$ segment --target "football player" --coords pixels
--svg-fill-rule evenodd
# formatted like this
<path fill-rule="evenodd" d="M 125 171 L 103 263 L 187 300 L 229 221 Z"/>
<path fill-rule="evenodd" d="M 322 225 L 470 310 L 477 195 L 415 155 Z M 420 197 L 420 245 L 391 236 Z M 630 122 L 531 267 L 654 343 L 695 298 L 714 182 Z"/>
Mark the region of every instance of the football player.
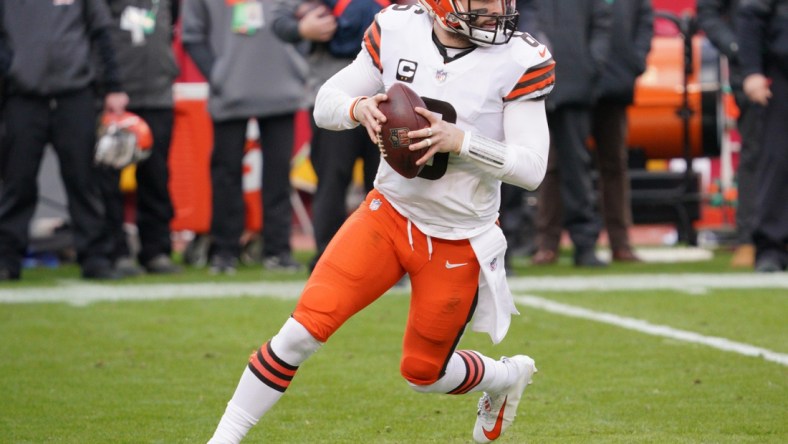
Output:
<path fill-rule="evenodd" d="M 391 84 L 402 81 L 419 94 L 430 109 L 415 108 L 431 125 L 408 133 L 409 138 L 422 140 L 409 149 L 430 148 L 417 163 L 426 165 L 417 178 L 405 179 L 381 161 L 373 189 L 332 240 L 307 282 L 294 312 L 277 334 L 252 355 L 210 443 L 238 443 L 250 429 L 282 396 L 298 369 L 349 318 L 381 296 L 407 273 L 410 277 L 412 294 L 401 359 L 401 374 L 417 392 L 459 394 L 482 392 L 472 437 L 477 442 L 493 442 L 512 424 L 522 393 L 536 371 L 533 359 L 522 354 L 495 360 L 476 351 L 455 349 L 470 319 L 474 331 L 487 332 L 495 344 L 501 341 L 509 327 L 511 314 L 517 314 L 505 277 L 504 260 L 506 241 L 497 223 L 501 181 L 533 190 L 545 176 L 549 143 L 544 98 L 554 85 L 554 63 L 548 49 L 528 35 L 516 32 L 517 13 L 512 0 L 420 0 L 420 5 L 394 5 L 380 12 L 367 31 L 358 58 L 324 84 L 317 97 L 314 114 L 319 126 L 337 131 L 363 125 L 375 142 L 387 117 L 377 108 Z"/>

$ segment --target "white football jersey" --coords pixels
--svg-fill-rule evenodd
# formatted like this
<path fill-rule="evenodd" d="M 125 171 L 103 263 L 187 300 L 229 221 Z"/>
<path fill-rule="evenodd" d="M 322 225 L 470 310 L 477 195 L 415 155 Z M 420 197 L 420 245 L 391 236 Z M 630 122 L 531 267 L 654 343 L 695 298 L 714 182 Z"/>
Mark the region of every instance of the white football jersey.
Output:
<path fill-rule="evenodd" d="M 526 34 L 517 34 L 505 45 L 475 48 L 463 56 L 448 61 L 433 40 L 433 21 L 421 7 L 414 5 L 393 5 L 379 13 L 365 35 L 362 53 L 354 63 L 365 62 L 374 66 L 366 71 L 376 77 L 384 91 L 397 82 L 404 83 L 424 98 L 428 108 L 441 114 L 445 120 L 454 122 L 460 129 L 504 142 L 503 119 L 504 106 L 511 101 L 539 99 L 549 93 L 554 83 L 554 63 L 547 49 Z M 454 154 L 438 153 L 417 178 L 408 179 L 398 174 L 385 162 L 380 163 L 375 185 L 399 212 L 409 219 L 425 234 L 443 239 L 466 239 L 478 234 L 497 220 L 500 201 L 500 180 L 485 172 L 472 160 Z"/>

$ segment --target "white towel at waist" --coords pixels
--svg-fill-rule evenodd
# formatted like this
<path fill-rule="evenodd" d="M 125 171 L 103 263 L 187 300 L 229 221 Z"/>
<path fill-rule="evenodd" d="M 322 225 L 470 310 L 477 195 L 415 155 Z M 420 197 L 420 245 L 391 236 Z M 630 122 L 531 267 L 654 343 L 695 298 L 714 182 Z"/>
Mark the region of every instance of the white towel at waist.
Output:
<path fill-rule="evenodd" d="M 520 314 L 514 304 L 512 295 L 506 279 L 504 256 L 507 246 L 505 236 L 498 225 L 493 224 L 489 229 L 471 238 L 470 243 L 478 259 L 481 269 L 479 280 L 479 291 L 478 302 L 471 326 L 473 331 L 488 333 L 494 344 L 501 342 L 507 333 L 511 320 L 511 314 Z"/>

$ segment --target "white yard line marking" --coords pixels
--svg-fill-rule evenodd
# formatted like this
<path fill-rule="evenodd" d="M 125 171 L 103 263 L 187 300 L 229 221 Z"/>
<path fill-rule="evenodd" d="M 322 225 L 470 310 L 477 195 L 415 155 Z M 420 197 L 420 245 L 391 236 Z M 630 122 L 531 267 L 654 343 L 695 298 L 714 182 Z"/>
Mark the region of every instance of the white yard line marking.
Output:
<path fill-rule="evenodd" d="M 143 300 L 269 296 L 290 299 L 298 297 L 306 282 L 300 281 L 263 281 L 239 283 L 225 283 L 215 282 L 172 284 L 109 284 L 93 283 L 80 280 L 62 281 L 59 286 L 51 287 L 0 288 L 0 304 L 61 302 L 80 305 L 103 301 Z M 509 279 L 510 288 L 516 293 L 543 291 L 575 292 L 580 291 L 634 291 L 669 290 L 693 293 L 702 293 L 709 289 L 778 288 L 788 289 L 788 273 L 765 274 L 656 274 L 588 276 L 513 277 Z M 391 291 L 396 293 L 406 291 L 396 288 Z"/>
<path fill-rule="evenodd" d="M 661 325 L 656 325 L 642 320 L 605 313 L 565 304 L 534 296 L 514 296 L 515 302 L 519 304 L 561 315 L 600 322 L 656 336 L 660 336 L 687 342 L 699 344 L 726 351 L 748 356 L 761 357 L 766 360 L 788 366 L 788 354 L 779 353 L 766 349 L 717 337 L 707 336 L 692 332 Z"/>
<path fill-rule="evenodd" d="M 39 303 L 66 303 L 79 306 L 105 301 L 137 301 L 175 299 L 194 299 L 244 297 L 275 297 L 283 299 L 296 299 L 306 283 L 302 281 L 273 282 L 265 281 L 241 283 L 130 284 L 126 285 L 100 284 L 76 280 L 62 282 L 56 287 L 33 287 L 0 289 L 0 304 Z M 577 292 L 582 291 L 630 291 L 667 290 L 694 293 L 702 293 L 710 289 L 783 288 L 788 289 L 788 274 L 713 274 L 647 275 L 532 277 L 517 277 L 509 279 L 510 287 L 514 293 L 541 291 Z M 742 343 L 649 323 L 645 321 L 563 304 L 537 296 L 515 296 L 516 303 L 558 314 L 601 322 L 644 333 L 703 345 L 748 356 L 760 356 L 767 360 L 788 366 L 788 355 Z M 393 289 L 392 293 L 404 293 L 406 289 Z"/>
<path fill-rule="evenodd" d="M 783 288 L 788 289 L 788 273 L 779 273 L 765 274 L 761 273 L 721 274 L 650 274 L 628 275 L 588 276 L 562 276 L 510 278 L 509 285 L 513 292 L 556 291 L 570 292 L 575 291 L 596 291 L 669 290 L 692 293 L 701 293 L 709 289 L 777 288 Z"/>
<path fill-rule="evenodd" d="M 68 280 L 57 287 L 50 287 L 7 289 L 0 290 L 0 303 L 51 303 L 62 302 L 80 306 L 103 301 L 133 301 L 179 299 L 194 299 L 267 296 L 288 299 L 293 299 L 299 296 L 305 283 L 301 281 L 283 282 L 216 283 L 157 284 L 110 285 Z"/>

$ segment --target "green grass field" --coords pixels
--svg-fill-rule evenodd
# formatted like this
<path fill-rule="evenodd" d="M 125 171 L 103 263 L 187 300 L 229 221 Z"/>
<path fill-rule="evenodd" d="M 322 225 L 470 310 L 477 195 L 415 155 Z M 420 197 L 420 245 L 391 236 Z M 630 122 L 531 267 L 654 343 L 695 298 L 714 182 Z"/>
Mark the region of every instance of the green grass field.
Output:
<path fill-rule="evenodd" d="M 210 437 L 251 352 L 278 330 L 291 311 L 304 276 L 266 274 L 257 267 L 243 267 L 235 277 L 210 278 L 205 270 L 191 269 L 174 278 L 145 276 L 111 284 L 86 284 L 72 265 L 53 270 L 27 270 L 22 282 L 0 286 L 0 443 L 204 443 Z M 486 335 L 468 332 L 460 345 L 495 357 L 523 352 L 535 358 L 539 371 L 521 403 L 517 420 L 500 443 L 788 443 L 788 364 L 675 338 L 649 334 L 614 324 L 523 305 L 504 342 L 494 347 Z M 393 290 L 347 324 L 303 366 L 281 402 L 247 435 L 249 443 L 470 443 L 478 394 L 459 396 L 416 394 L 399 375 L 400 342 L 408 304 L 407 291 Z M 596 313 L 609 314 L 767 350 L 788 360 L 788 274 L 766 277 L 727 268 L 728 255 L 719 251 L 713 260 L 698 263 L 614 265 L 604 270 L 579 270 L 564 264 L 535 269 L 517 261 L 516 298 L 530 297 Z M 585 290 L 546 288 L 544 282 L 566 283 L 570 278 L 594 283 Z M 695 284 L 676 290 L 669 286 L 699 272 L 709 286 Z M 153 294 L 149 300 L 110 300 L 113 295 L 142 296 Z M 179 288 L 186 292 L 177 299 L 158 299 Z M 44 293 L 64 302 L 32 302 Z M 600 289 L 599 283 L 626 282 L 621 288 Z M 96 298 L 74 303 L 83 294 Z M 735 286 L 724 288 L 732 275 Z M 222 288 L 234 288 L 229 298 Z"/>

